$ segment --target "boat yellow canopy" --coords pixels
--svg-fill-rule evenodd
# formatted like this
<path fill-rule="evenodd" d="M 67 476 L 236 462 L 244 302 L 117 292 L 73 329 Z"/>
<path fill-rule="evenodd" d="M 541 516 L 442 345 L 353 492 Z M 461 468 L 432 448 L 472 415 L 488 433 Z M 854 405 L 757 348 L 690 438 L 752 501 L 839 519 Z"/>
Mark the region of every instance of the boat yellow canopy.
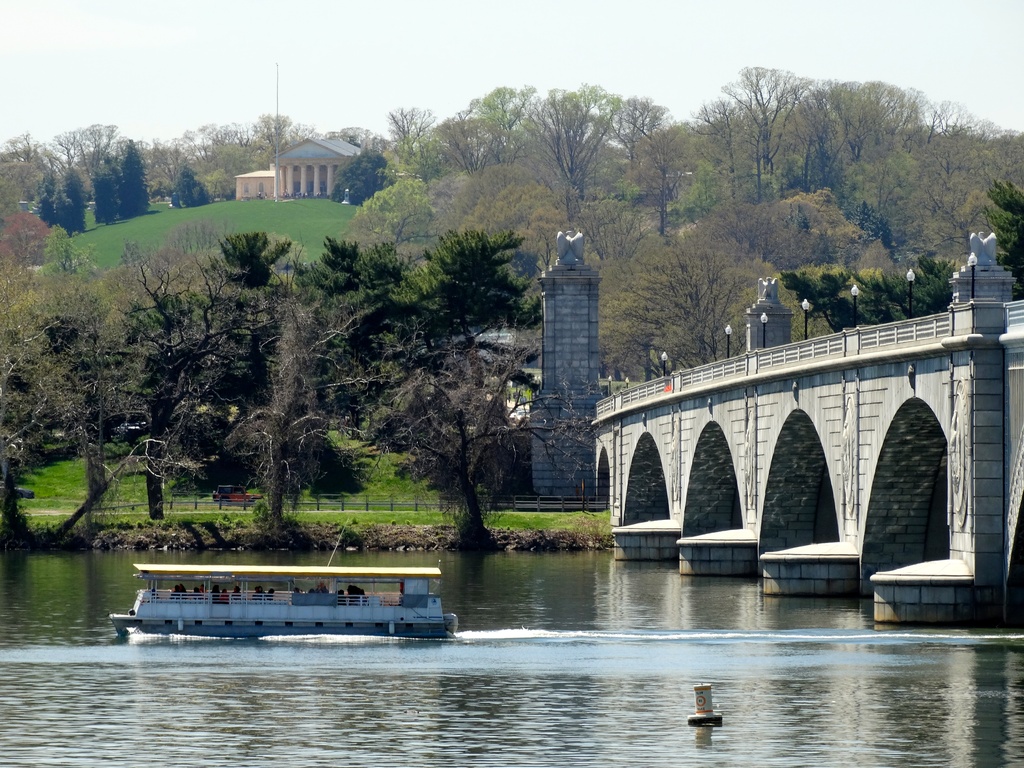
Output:
<path fill-rule="evenodd" d="M 278 566 L 246 565 L 230 565 L 134 564 L 141 578 L 161 578 L 178 576 L 191 577 L 228 578 L 246 576 L 286 578 L 305 578 L 342 577 L 356 580 L 377 578 L 386 579 L 419 578 L 441 578 L 441 570 L 437 567 L 395 568 L 381 567 Z"/>

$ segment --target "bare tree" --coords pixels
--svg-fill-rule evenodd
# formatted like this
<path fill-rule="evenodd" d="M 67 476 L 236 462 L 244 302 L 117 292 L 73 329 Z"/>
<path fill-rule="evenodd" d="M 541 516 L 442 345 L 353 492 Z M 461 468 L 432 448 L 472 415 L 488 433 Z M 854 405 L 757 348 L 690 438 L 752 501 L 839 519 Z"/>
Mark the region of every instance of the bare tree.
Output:
<path fill-rule="evenodd" d="M 529 453 L 530 420 L 514 417 L 516 382 L 521 382 L 522 368 L 532 350 L 512 340 L 500 350 L 492 347 L 487 353 L 473 352 L 468 356 L 449 349 L 436 366 L 416 369 L 394 393 L 378 431 L 383 447 L 410 452 L 413 473 L 437 486 L 454 519 L 463 548 L 487 548 L 492 540 L 485 521 L 497 500 L 513 484 L 516 468 L 523 469 Z"/>
<path fill-rule="evenodd" d="M 574 222 L 579 210 L 579 202 L 584 199 L 589 181 L 594 173 L 599 155 L 606 144 L 607 137 L 611 129 L 613 116 L 619 107 L 619 99 L 599 87 L 583 85 L 578 91 L 570 92 L 556 89 L 549 92 L 548 96 L 535 104 L 531 117 L 531 126 L 546 166 L 554 172 L 558 184 L 564 194 L 567 218 Z"/>
<path fill-rule="evenodd" d="M 619 110 L 613 116 L 612 129 L 615 136 L 626 150 L 630 165 L 635 161 L 637 146 L 643 138 L 649 138 L 668 123 L 668 108 L 656 105 L 651 98 L 634 96 L 625 100 Z"/>
<path fill-rule="evenodd" d="M 50 377 L 47 369 L 45 319 L 39 310 L 39 298 L 33 283 L 32 272 L 8 259 L 0 259 L 0 541 L 20 538 L 26 531 L 25 519 L 18 509 L 18 499 L 15 489 L 15 470 L 28 438 L 51 406 L 51 388 L 47 385 Z"/>
<path fill-rule="evenodd" d="M 436 133 L 444 156 L 449 165 L 468 174 L 473 174 L 483 169 L 491 162 L 495 154 L 492 144 L 494 138 L 485 122 L 468 111 L 463 111 L 441 123 L 438 127 Z"/>
<path fill-rule="evenodd" d="M 230 436 L 228 442 L 252 458 L 256 475 L 267 497 L 270 528 L 283 525 L 285 500 L 290 501 L 293 508 L 303 487 L 317 476 L 320 456 L 327 441 L 329 419 L 318 398 L 317 361 L 327 342 L 337 333 L 334 329 L 323 330 L 313 312 L 288 299 L 279 310 L 280 335 L 272 341 L 275 351 L 270 378 L 270 392 L 266 402 L 254 408 Z"/>
<path fill-rule="evenodd" d="M 738 198 L 737 161 L 737 146 L 740 127 L 742 120 L 737 106 L 725 99 L 718 99 L 712 102 L 703 104 L 695 116 L 694 129 L 695 133 L 706 138 L 703 146 L 706 159 L 716 166 L 721 168 L 728 180 L 729 197 L 734 200 Z"/>
<path fill-rule="evenodd" d="M 808 86 L 807 79 L 797 77 L 790 72 L 759 67 L 741 69 L 739 81 L 723 88 L 723 92 L 732 98 L 749 123 L 743 137 L 750 150 L 756 173 L 756 201 L 761 202 L 764 194 L 763 177 L 774 175 L 774 160 L 782 145 L 783 133 L 790 116 L 794 111 Z"/>
<path fill-rule="evenodd" d="M 429 132 L 436 120 L 432 110 L 413 107 L 411 108 L 398 108 L 388 113 L 387 118 L 391 140 L 396 144 L 407 142 L 415 143 L 423 139 Z"/>

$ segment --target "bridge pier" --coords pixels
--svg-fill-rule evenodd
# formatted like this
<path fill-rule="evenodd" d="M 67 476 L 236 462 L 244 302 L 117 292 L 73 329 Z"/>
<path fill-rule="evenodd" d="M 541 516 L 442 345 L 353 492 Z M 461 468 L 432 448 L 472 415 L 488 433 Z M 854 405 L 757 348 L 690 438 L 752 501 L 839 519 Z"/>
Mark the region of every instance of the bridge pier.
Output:
<path fill-rule="evenodd" d="M 874 588 L 874 620 L 880 623 L 937 623 L 941 624 L 991 622 L 1001 619 L 1001 610 L 996 587 L 977 587 L 969 566 L 962 559 L 947 560 L 926 562 L 874 575 L 870 578 Z"/>
<path fill-rule="evenodd" d="M 676 521 L 670 519 L 649 521 L 626 526 L 613 527 L 614 549 L 614 560 L 666 561 L 678 559 L 679 553 L 676 544 L 680 534 L 680 526 Z"/>
<path fill-rule="evenodd" d="M 753 532 L 746 529 L 731 530 L 683 538 L 677 540 L 677 550 L 679 561 L 679 571 L 681 575 L 750 576 L 757 576 L 757 537 Z"/>
<path fill-rule="evenodd" d="M 842 541 L 828 544 L 816 544 L 763 554 L 761 559 L 764 595 L 840 596 L 860 594 L 860 557 L 855 547 Z"/>

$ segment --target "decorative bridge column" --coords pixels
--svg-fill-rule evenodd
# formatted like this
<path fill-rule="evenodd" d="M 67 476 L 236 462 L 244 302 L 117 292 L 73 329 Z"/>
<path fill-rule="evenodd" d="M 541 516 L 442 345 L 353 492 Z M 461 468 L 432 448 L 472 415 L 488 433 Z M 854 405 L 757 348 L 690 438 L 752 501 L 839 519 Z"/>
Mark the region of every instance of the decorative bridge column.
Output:
<path fill-rule="evenodd" d="M 583 262 L 583 233 L 557 233 L 558 258 L 555 265 L 541 275 L 543 311 L 542 382 L 531 416 L 534 429 L 532 445 L 532 462 L 534 489 L 540 495 L 565 496 L 592 496 L 596 491 L 594 459 L 594 438 L 591 425 L 599 398 L 598 297 L 600 278 L 597 272 Z"/>
<path fill-rule="evenodd" d="M 778 346 L 790 343 L 792 339 L 792 311 L 781 304 L 778 295 L 778 280 L 774 278 L 763 278 L 758 281 L 758 301 L 746 310 L 747 350 L 752 351 L 758 349 Z"/>

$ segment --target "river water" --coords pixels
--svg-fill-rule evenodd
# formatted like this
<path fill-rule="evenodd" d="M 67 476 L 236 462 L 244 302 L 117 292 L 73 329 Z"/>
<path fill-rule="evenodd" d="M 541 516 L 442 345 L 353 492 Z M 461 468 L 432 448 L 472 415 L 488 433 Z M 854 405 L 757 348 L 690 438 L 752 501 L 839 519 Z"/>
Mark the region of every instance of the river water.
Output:
<path fill-rule="evenodd" d="M 0 554 L 0 766 L 564 766 L 998 766 L 1024 762 L 1024 635 L 1011 630 L 875 629 L 867 600 L 764 598 L 755 580 L 681 578 L 671 564 L 615 563 L 608 554 L 442 554 L 443 604 L 461 617 L 458 638 L 446 641 L 311 637 L 270 640 L 116 639 L 106 613 L 129 608 L 140 582 L 132 578 L 132 562 L 199 562 L 324 563 L 323 555 L 134 553 Z M 693 684 L 710 683 L 724 727 L 709 730 L 686 725 L 694 709 Z M 436 554 L 343 554 L 340 565 L 435 565 Z"/>

